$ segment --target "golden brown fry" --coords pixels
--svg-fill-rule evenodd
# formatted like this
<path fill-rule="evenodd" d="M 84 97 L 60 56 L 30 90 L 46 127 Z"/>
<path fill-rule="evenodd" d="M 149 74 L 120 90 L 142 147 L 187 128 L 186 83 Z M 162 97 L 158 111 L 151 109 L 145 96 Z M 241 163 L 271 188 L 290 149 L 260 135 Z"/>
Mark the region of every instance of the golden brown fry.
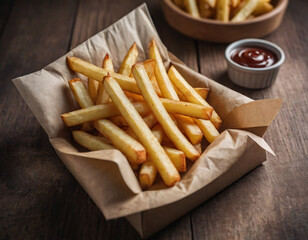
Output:
<path fill-rule="evenodd" d="M 116 80 L 108 76 L 104 78 L 104 85 L 109 95 L 125 119 L 147 151 L 157 169 L 161 176 L 167 186 L 171 186 L 180 180 L 180 176 L 170 159 L 162 147 L 149 128 L 143 120 L 130 102 L 119 85 Z M 148 78 L 146 71 L 144 69 L 143 65 L 141 65 L 147 77 Z M 148 80 L 150 85 L 151 85 L 150 80 Z"/>
<path fill-rule="evenodd" d="M 172 148 L 165 146 L 163 147 L 169 157 L 177 170 L 180 172 L 186 172 L 186 160 L 185 155 L 182 151 Z"/>
<path fill-rule="evenodd" d="M 161 143 L 164 137 L 164 131 L 160 124 L 156 124 L 151 130 L 153 134 L 157 139 L 157 140 Z"/>
<path fill-rule="evenodd" d="M 251 13 L 255 16 L 258 16 L 269 12 L 273 10 L 273 5 L 266 1 L 261 1 L 259 0 L 257 6 L 253 12 Z"/>
<path fill-rule="evenodd" d="M 216 19 L 224 22 L 228 22 L 229 20 L 230 11 L 229 0 L 217 0 L 216 13 Z"/>
<path fill-rule="evenodd" d="M 232 7 L 235 8 L 241 3 L 241 0 L 230 0 L 231 4 Z"/>
<path fill-rule="evenodd" d="M 114 146 L 113 146 L 109 144 L 105 143 L 105 139 L 103 137 L 95 136 L 94 136 L 83 131 L 73 131 L 72 134 L 74 139 L 77 143 L 91 151 L 100 150 L 110 149 L 114 149 Z"/>
<path fill-rule="evenodd" d="M 246 0 L 245 4 L 243 6 L 235 15 L 231 20 L 231 22 L 239 22 L 243 21 L 256 9 L 258 2 L 258 0 Z"/>
<path fill-rule="evenodd" d="M 195 123 L 196 122 L 203 133 L 208 142 L 211 143 L 215 140 L 215 138 L 219 136 L 219 133 L 215 127 L 211 122 L 212 121 L 207 120 L 195 119 Z"/>
<path fill-rule="evenodd" d="M 204 99 L 206 99 L 209 91 L 209 88 L 194 88 L 197 93 Z"/>
<path fill-rule="evenodd" d="M 208 106 L 203 106 L 199 104 L 194 104 L 187 102 L 173 100 L 162 98 L 160 98 L 160 100 L 163 104 L 167 111 L 167 112 L 172 113 L 176 113 L 191 117 L 205 119 L 207 120 L 212 115 L 213 109 L 212 107 Z M 134 102 L 144 102 L 144 98 L 140 95 L 128 92 L 125 92 L 126 96 L 134 100 Z"/>
<path fill-rule="evenodd" d="M 188 13 L 194 17 L 199 18 L 200 16 L 196 1 L 197 0 L 183 0 L 185 8 Z"/>
<path fill-rule="evenodd" d="M 215 15 L 215 11 L 214 7 L 211 6 L 209 2 L 211 2 L 212 5 L 213 3 L 211 1 L 207 0 L 199 0 L 198 3 L 199 10 L 200 12 L 200 16 L 203 18 L 213 18 Z M 215 2 L 214 5 L 215 7 Z"/>
<path fill-rule="evenodd" d="M 162 95 L 156 79 L 155 74 L 155 69 L 156 61 L 154 59 L 150 59 L 145 61 L 141 64 L 143 64 L 151 82 L 156 93 L 161 97 Z"/>
<path fill-rule="evenodd" d="M 144 102 L 144 100 L 142 96 L 142 95 L 134 93 L 133 93 L 126 91 L 125 92 L 126 96 L 130 99 L 132 99 L 133 102 Z"/>
<path fill-rule="evenodd" d="M 183 0 L 173 0 L 174 4 L 180 8 L 183 9 L 185 9 L 184 2 Z"/>
<path fill-rule="evenodd" d="M 184 132 L 185 132 L 187 136 L 190 140 L 192 144 L 196 144 L 201 142 L 203 137 L 202 131 L 200 129 L 193 119 L 189 117 L 177 114 L 173 116 L 175 116 Z"/>
<path fill-rule="evenodd" d="M 175 100 L 179 100 L 179 99 L 166 72 L 161 56 L 157 47 L 156 44 L 155 40 L 153 39 L 150 44 L 149 49 L 149 55 L 151 59 L 155 59 L 156 61 L 155 70 L 155 74 L 157 82 L 161 91 L 162 96 L 166 98 Z"/>
<path fill-rule="evenodd" d="M 93 79 L 89 78 L 88 79 L 88 92 L 93 102 L 96 102 L 97 95 L 99 86 L 99 82 Z"/>
<path fill-rule="evenodd" d="M 94 125 L 97 130 L 111 141 L 113 145 L 125 155 L 129 161 L 136 164 L 140 164 L 144 162 L 146 159 L 146 152 L 144 147 L 137 141 L 133 138 L 127 134 L 120 128 L 118 127 L 110 121 L 105 119 L 94 121 Z"/>
<path fill-rule="evenodd" d="M 61 117 L 64 123 L 69 127 L 92 121 L 101 119 L 108 118 L 120 115 L 120 113 L 113 103 L 108 103 L 104 104 L 92 106 L 84 109 L 77 110 L 67 113 L 62 114 Z M 132 104 L 134 105 L 134 106 L 141 116 L 144 116 L 150 112 L 150 108 L 148 106 L 145 102 L 137 102 Z"/>
<path fill-rule="evenodd" d="M 171 66 L 168 72 L 168 74 L 170 78 L 173 83 L 186 97 L 189 101 L 190 102 L 202 105 L 207 107 L 211 107 L 185 80 L 175 68 L 174 66 Z M 218 130 L 222 122 L 215 110 L 214 109 L 210 118 L 211 121 Z"/>
<path fill-rule="evenodd" d="M 194 88 L 197 93 L 204 99 L 206 99 L 208 94 L 209 90 L 208 88 Z M 188 102 L 187 98 L 174 86 L 173 86 L 180 100 L 181 101 Z"/>
<path fill-rule="evenodd" d="M 81 108 L 86 108 L 90 106 L 94 105 L 94 104 L 88 93 L 86 88 L 82 81 L 78 78 L 74 78 L 76 79 L 69 80 L 69 85 L 77 101 Z"/>
<path fill-rule="evenodd" d="M 127 121 L 120 115 L 119 116 L 115 116 L 108 119 L 111 121 L 116 125 L 117 125 L 117 126 L 122 128 L 123 127 L 127 127 L 128 125 Z"/>
<path fill-rule="evenodd" d="M 100 104 L 107 103 L 109 99 L 109 96 L 107 92 L 104 88 L 103 83 L 99 82 L 99 87 L 96 102 L 96 104 Z M 114 72 L 113 62 L 112 61 L 108 54 L 106 54 L 103 60 L 102 67 L 106 70 L 112 72 Z"/>
<path fill-rule="evenodd" d="M 153 183 L 157 174 L 157 169 L 151 159 L 148 159 L 147 161 L 143 163 L 140 169 L 139 174 L 139 182 L 142 189 L 146 189 L 150 187 Z"/>
<path fill-rule="evenodd" d="M 88 77 L 96 80 L 100 82 L 102 82 L 104 77 L 108 75 L 108 71 L 102 68 L 96 66 L 92 64 L 75 57 L 67 57 L 67 61 L 70 69 L 74 71 L 82 74 Z M 139 90 L 134 79 L 120 74 L 111 72 L 109 71 L 110 75 L 115 78 L 123 89 L 132 92 L 139 93 Z"/>
<path fill-rule="evenodd" d="M 123 60 L 121 64 L 118 72 L 126 76 L 130 76 L 131 72 L 131 69 L 133 65 L 137 62 L 138 52 L 137 46 L 136 43 L 133 43 Z"/>
<path fill-rule="evenodd" d="M 199 144 L 195 144 L 194 146 L 196 150 L 200 153 L 201 156 L 202 152 L 202 147 L 201 143 L 197 143 Z"/>
<path fill-rule="evenodd" d="M 139 88 L 145 100 L 149 105 L 152 111 L 163 128 L 166 134 L 178 148 L 184 152 L 186 157 L 192 160 L 196 160 L 199 156 L 199 154 L 175 125 L 169 115 L 159 98 L 155 92 L 150 81 L 146 72 L 142 64 L 135 64 L 132 69 L 135 78 Z"/>

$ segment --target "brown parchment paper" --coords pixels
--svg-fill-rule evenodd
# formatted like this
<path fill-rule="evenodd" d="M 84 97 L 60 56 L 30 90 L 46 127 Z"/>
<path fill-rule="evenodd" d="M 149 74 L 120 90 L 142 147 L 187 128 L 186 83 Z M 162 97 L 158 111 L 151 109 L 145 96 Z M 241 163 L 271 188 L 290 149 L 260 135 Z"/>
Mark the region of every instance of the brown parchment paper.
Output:
<path fill-rule="evenodd" d="M 131 43 L 136 42 L 139 52 L 139 61 L 147 59 L 147 47 L 153 37 L 156 41 L 166 67 L 172 63 L 193 86 L 210 87 L 209 101 L 215 108 L 224 121 L 228 115 L 245 104 L 252 104 L 228 120 L 227 128 L 267 127 L 278 111 L 282 100 L 267 100 L 276 102 L 275 109 L 269 109 L 265 99 L 261 104 L 257 104 L 252 100 L 213 81 L 195 72 L 187 67 L 175 57 L 169 53 L 161 41 L 152 22 L 147 7 L 143 4 L 105 30 L 97 34 L 62 57 L 39 71 L 13 80 L 20 93 L 48 135 L 52 145 L 63 162 L 101 210 L 106 219 L 116 218 L 155 208 L 178 201 L 201 189 L 212 182 L 237 163 L 247 148 L 251 149 L 252 144 L 269 152 L 274 153 L 261 137 L 247 131 L 237 130 L 226 130 L 212 143 L 182 178 L 181 182 L 170 188 L 163 187 L 142 192 L 137 180 L 123 154 L 117 150 L 110 150 L 87 152 L 80 152 L 75 148 L 70 139 L 70 131 L 63 125 L 60 115 L 76 109 L 77 105 L 68 87 L 68 80 L 75 77 L 86 78 L 81 75 L 69 71 L 66 65 L 66 56 L 75 56 L 100 66 L 104 55 L 109 52 L 117 70 Z M 262 110 L 263 117 L 261 122 L 255 120 L 253 116 Z"/>

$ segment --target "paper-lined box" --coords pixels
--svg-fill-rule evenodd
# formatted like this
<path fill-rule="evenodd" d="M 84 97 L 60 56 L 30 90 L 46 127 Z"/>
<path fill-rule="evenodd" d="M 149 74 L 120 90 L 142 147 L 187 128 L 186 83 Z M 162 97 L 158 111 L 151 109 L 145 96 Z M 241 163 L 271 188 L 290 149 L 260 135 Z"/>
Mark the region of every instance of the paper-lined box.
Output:
<path fill-rule="evenodd" d="M 149 15 L 146 5 L 142 5 L 105 30 L 97 34 L 59 59 L 37 72 L 12 80 L 48 135 L 55 150 L 63 162 L 90 196 L 103 213 L 106 219 L 116 218 L 125 216 L 142 236 L 147 237 L 200 204 L 266 160 L 265 151 L 273 152 L 261 137 L 264 132 L 280 108 L 281 100 L 268 100 L 254 101 L 215 82 L 195 72 L 187 67 L 171 54 L 167 50 L 161 42 Z M 147 59 L 147 47 L 153 37 L 156 41 L 166 67 L 173 64 L 192 86 L 211 88 L 208 100 L 225 122 L 222 127 L 226 129 L 236 128 L 249 130 L 250 132 L 239 130 L 226 130 L 208 147 L 202 155 L 182 177 L 182 180 L 173 187 L 153 186 L 150 190 L 142 191 L 137 180 L 124 155 L 117 150 L 110 150 L 87 152 L 79 152 L 71 142 L 70 133 L 61 120 L 60 115 L 76 109 L 76 102 L 68 87 L 68 80 L 77 77 L 85 79 L 84 76 L 71 72 L 66 65 L 66 56 L 75 56 L 100 66 L 103 56 L 107 53 L 111 54 L 116 70 L 132 43 L 136 42 L 139 52 L 139 61 Z M 261 113 L 263 118 L 257 118 Z"/>

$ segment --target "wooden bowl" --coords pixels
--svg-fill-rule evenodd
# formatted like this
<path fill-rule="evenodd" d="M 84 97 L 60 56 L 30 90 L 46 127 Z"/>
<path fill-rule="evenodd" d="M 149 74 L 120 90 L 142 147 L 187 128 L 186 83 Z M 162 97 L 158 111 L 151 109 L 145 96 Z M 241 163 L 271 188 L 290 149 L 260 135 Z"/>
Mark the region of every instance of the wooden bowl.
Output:
<path fill-rule="evenodd" d="M 181 33 L 196 39 L 204 40 L 214 42 L 227 43 L 246 38 L 256 38 L 264 36 L 272 32 L 279 27 L 284 15 L 286 8 L 288 4 L 288 0 L 273 0 L 274 9 L 270 12 L 252 19 L 237 23 L 225 23 L 217 20 L 201 18 L 195 18 L 176 6 L 171 0 L 163 0 L 163 9 L 164 15 L 168 23 L 174 28 Z"/>

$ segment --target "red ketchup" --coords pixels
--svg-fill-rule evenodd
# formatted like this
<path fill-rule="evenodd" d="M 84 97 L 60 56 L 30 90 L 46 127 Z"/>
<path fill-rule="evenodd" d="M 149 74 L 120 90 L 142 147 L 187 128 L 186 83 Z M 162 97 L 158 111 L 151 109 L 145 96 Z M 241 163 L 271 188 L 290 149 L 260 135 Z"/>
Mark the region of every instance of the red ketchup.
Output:
<path fill-rule="evenodd" d="M 272 52 L 266 49 L 260 48 L 250 47 L 246 47 L 248 48 L 242 48 L 238 49 L 231 55 L 231 59 L 235 62 L 241 65 L 246 67 L 257 68 L 263 68 L 268 67 L 274 65 L 277 61 L 277 56 Z"/>

